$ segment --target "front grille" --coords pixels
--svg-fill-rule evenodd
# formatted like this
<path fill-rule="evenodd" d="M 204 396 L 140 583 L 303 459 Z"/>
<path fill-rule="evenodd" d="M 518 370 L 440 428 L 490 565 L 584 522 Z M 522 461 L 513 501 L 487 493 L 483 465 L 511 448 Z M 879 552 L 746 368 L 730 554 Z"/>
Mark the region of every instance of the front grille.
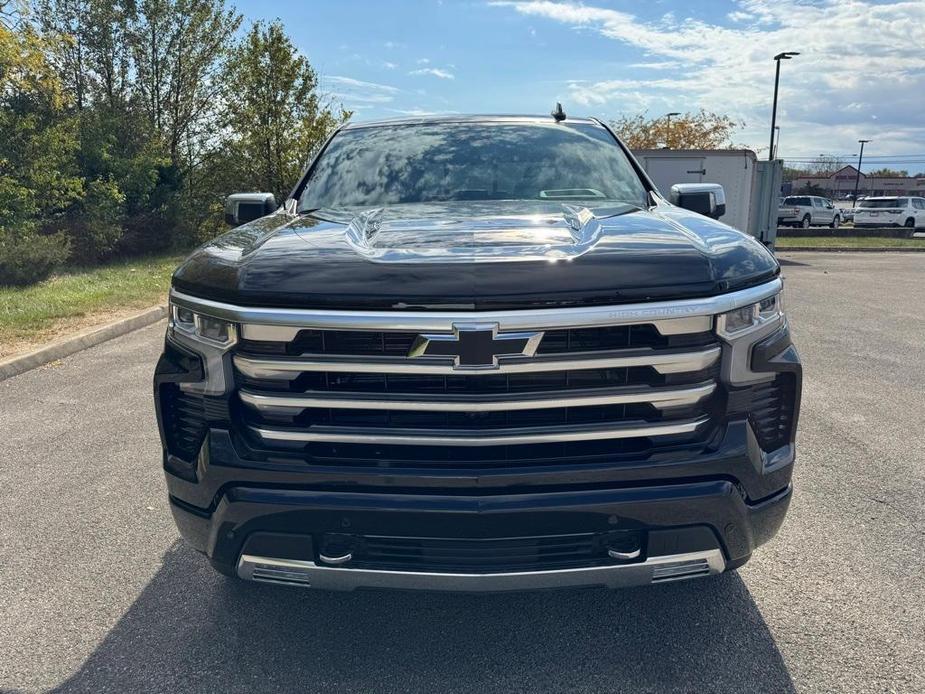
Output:
<path fill-rule="evenodd" d="M 686 324 L 691 330 L 661 330 L 657 322 L 625 325 L 544 329 L 534 356 L 501 356 L 495 368 L 460 370 L 451 357 L 409 357 L 420 332 L 369 330 L 245 326 L 233 357 L 237 395 L 231 400 L 247 445 L 255 454 L 281 452 L 329 464 L 487 467 L 505 465 L 531 465 L 602 456 L 629 460 L 708 441 L 723 395 L 719 382 L 720 346 L 705 320 Z M 477 322 L 478 315 L 460 316 L 459 321 Z M 452 320 L 441 333 L 452 335 Z"/>
<path fill-rule="evenodd" d="M 252 340 L 241 340 L 241 350 L 254 354 L 300 356 L 304 354 L 403 357 L 408 354 L 418 334 L 414 332 L 303 329 L 299 331 L 294 339 L 287 342 Z M 709 331 L 677 335 L 661 335 L 654 325 L 644 324 L 551 330 L 547 331 L 538 350 L 538 354 L 566 353 L 646 347 L 646 348 L 708 345 L 715 339 Z"/>

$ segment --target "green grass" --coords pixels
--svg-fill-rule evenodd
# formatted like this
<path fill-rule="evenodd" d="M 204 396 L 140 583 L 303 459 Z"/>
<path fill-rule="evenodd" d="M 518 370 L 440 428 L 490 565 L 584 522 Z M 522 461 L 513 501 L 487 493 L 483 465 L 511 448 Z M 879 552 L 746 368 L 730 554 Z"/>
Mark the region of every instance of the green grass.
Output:
<path fill-rule="evenodd" d="M 818 247 L 833 248 L 887 248 L 918 247 L 925 248 L 925 238 L 910 238 L 864 237 L 830 237 L 826 236 L 812 237 L 788 237 L 778 237 L 776 246 L 779 251 L 788 248 Z"/>
<path fill-rule="evenodd" d="M 154 256 L 92 268 L 67 270 L 52 278 L 28 287 L 0 287 L 0 353 L 14 353 L 64 330 L 78 330 L 86 324 L 103 323 L 108 316 L 154 305 L 165 297 L 169 287 L 171 274 L 183 258 L 172 254 L 168 256 Z"/>

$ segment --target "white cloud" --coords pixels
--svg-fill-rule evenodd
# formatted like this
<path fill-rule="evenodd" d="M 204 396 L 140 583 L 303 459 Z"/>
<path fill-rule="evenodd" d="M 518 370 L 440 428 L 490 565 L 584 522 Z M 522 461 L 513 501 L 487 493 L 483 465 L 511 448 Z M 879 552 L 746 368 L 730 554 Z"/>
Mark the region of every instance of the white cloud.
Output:
<path fill-rule="evenodd" d="M 426 65 L 430 63 L 430 59 L 426 58 L 420 58 L 416 61 L 418 65 Z"/>
<path fill-rule="evenodd" d="M 449 71 L 438 68 L 421 68 L 409 72 L 409 75 L 419 76 L 422 75 L 428 75 L 443 79 L 451 80 L 455 79 L 455 75 Z"/>
<path fill-rule="evenodd" d="M 736 22 L 742 22 L 749 21 L 755 19 L 754 15 L 747 12 L 739 11 L 734 11 L 727 14 L 727 16 L 731 21 Z"/>
<path fill-rule="evenodd" d="M 651 22 L 627 12 L 592 5 L 546 0 L 497 0 L 489 4 L 506 7 L 532 19 L 540 18 L 598 34 L 633 48 L 652 62 L 628 65 L 627 78 L 568 83 L 567 97 L 577 103 L 612 109 L 614 115 L 639 109 L 692 110 L 705 108 L 745 120 L 748 127 L 736 139 L 764 148 L 769 124 L 775 53 L 787 50 L 801 51 L 799 58 L 783 63 L 778 118 L 783 130 L 783 154 L 815 152 L 823 141 L 829 150 L 851 152 L 858 137 L 878 138 L 878 149 L 884 154 L 909 151 L 925 140 L 925 55 L 921 41 L 911 40 L 908 28 L 925 26 L 925 1 L 911 0 L 882 4 L 868 0 L 823 0 L 811 3 L 800 0 L 738 0 L 726 23 L 665 15 Z M 670 79 L 642 80 L 638 69 L 655 69 L 660 61 L 676 63 Z M 859 104 L 861 108 L 842 108 L 849 104 Z"/>
<path fill-rule="evenodd" d="M 385 61 L 382 63 L 382 67 L 386 69 L 392 70 L 397 68 L 397 64 L 393 62 L 389 61 Z"/>
<path fill-rule="evenodd" d="M 344 76 L 329 76 L 324 78 L 325 86 L 332 87 L 331 95 L 342 101 L 349 107 L 356 104 L 380 104 L 392 102 L 400 90 L 394 86 L 364 81 Z"/>

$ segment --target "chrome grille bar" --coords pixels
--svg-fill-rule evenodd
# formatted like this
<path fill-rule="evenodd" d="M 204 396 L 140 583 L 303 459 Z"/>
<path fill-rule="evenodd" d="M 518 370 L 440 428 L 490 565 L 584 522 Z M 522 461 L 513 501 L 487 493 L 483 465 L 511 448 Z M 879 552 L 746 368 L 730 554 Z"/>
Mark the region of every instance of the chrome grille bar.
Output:
<path fill-rule="evenodd" d="M 553 329 L 638 324 L 654 324 L 663 335 L 699 332 L 711 329 L 714 315 L 757 302 L 779 292 L 782 286 L 781 280 L 776 278 L 761 285 L 706 298 L 618 305 L 549 309 L 498 311 L 473 311 L 463 306 L 454 311 L 344 311 L 309 309 L 255 307 L 239 306 L 197 297 L 172 289 L 170 295 L 171 302 L 207 314 L 241 324 L 242 334 L 245 339 L 289 342 L 302 328 L 439 332 L 450 332 L 454 322 L 473 320 L 500 324 L 504 330 Z"/>
<path fill-rule="evenodd" d="M 717 361 L 721 353 L 719 346 L 696 351 L 668 352 L 661 350 L 634 350 L 609 356 L 554 358 L 501 358 L 498 368 L 482 369 L 455 369 L 452 362 L 438 358 L 395 359 L 387 358 L 320 358 L 276 359 L 257 358 L 234 355 L 234 365 L 246 376 L 257 379 L 292 380 L 305 371 L 455 375 L 471 375 L 505 373 L 527 373 L 648 366 L 663 374 L 699 371 L 707 368 Z"/>
<path fill-rule="evenodd" d="M 709 420 L 707 416 L 694 419 L 655 424 L 636 422 L 602 425 L 532 427 L 492 430 L 481 429 L 471 430 L 456 430 L 451 433 L 446 430 L 375 428 L 354 428 L 323 426 L 313 426 L 300 430 L 268 428 L 251 426 L 250 430 L 266 441 L 348 443 L 382 445 L 452 446 L 469 447 L 553 443 L 558 442 L 630 438 L 692 433 Z"/>
<path fill-rule="evenodd" d="M 696 404 L 716 390 L 715 382 L 691 387 L 677 388 L 612 389 L 607 392 L 576 393 L 566 396 L 556 391 L 542 397 L 532 396 L 517 397 L 506 394 L 494 397 L 486 396 L 429 397 L 425 395 L 406 396 L 350 393 L 346 394 L 319 391 L 300 394 L 265 394 L 242 389 L 238 395 L 244 403 L 260 411 L 289 413 L 309 408 L 421 411 L 472 412 L 492 412 L 639 403 L 651 404 L 659 409 Z"/>

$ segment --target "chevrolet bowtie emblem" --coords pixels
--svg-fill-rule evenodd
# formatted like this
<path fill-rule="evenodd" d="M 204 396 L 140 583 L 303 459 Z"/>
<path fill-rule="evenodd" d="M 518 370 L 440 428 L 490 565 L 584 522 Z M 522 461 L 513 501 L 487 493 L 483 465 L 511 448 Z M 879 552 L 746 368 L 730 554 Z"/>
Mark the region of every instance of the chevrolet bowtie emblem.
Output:
<path fill-rule="evenodd" d="M 543 336 L 544 332 L 521 332 L 501 333 L 497 323 L 466 324 L 455 323 L 452 334 L 423 334 L 418 336 L 409 353 L 409 357 L 454 357 L 454 369 L 495 369 L 499 367 L 498 358 L 502 356 L 533 356 L 536 351 Z"/>

